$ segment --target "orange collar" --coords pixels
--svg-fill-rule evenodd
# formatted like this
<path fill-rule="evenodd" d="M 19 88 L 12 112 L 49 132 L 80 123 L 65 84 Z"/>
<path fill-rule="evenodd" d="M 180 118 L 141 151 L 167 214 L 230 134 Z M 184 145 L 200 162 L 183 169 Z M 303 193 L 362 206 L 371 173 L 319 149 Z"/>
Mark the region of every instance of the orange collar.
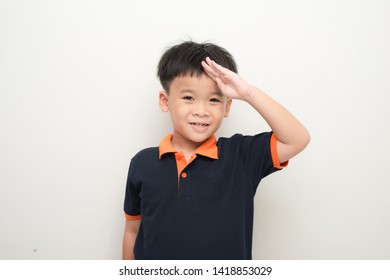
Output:
<path fill-rule="evenodd" d="M 214 159 L 218 159 L 218 150 L 217 143 L 215 135 L 213 135 L 208 139 L 196 149 L 195 154 L 197 154 L 208 157 Z M 170 153 L 178 153 L 172 145 L 171 140 L 174 134 L 170 134 L 163 138 L 164 139 L 160 142 L 159 149 L 159 157 L 160 159 L 163 154 Z"/>

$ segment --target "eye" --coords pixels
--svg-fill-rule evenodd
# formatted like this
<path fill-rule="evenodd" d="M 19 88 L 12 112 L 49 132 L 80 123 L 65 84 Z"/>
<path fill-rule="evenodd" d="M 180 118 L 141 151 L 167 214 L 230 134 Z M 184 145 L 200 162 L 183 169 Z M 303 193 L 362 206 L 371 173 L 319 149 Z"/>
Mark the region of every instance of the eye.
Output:
<path fill-rule="evenodd" d="M 187 101 L 193 101 L 194 100 L 192 96 L 184 96 L 181 98 Z"/>
<path fill-rule="evenodd" d="M 222 102 L 220 100 L 216 98 L 213 98 L 209 100 L 211 101 L 209 102 L 216 103 Z"/>

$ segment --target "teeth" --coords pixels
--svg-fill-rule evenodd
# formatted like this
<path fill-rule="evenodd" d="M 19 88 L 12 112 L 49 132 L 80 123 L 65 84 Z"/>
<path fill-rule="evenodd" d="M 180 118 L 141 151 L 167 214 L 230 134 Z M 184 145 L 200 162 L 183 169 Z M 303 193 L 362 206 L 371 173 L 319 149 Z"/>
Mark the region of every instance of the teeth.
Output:
<path fill-rule="evenodd" d="M 192 125 L 206 127 L 204 126 L 209 126 L 207 124 L 195 123 L 191 123 Z"/>

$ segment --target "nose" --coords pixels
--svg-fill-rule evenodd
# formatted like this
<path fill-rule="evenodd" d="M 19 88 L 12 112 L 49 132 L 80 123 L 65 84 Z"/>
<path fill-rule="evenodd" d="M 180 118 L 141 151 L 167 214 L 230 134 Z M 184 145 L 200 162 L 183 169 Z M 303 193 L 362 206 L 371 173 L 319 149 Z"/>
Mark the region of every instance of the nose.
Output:
<path fill-rule="evenodd" d="M 205 116 L 209 116 L 209 114 L 208 105 L 203 102 L 197 102 L 194 107 L 193 114 L 193 115 L 201 117 Z"/>

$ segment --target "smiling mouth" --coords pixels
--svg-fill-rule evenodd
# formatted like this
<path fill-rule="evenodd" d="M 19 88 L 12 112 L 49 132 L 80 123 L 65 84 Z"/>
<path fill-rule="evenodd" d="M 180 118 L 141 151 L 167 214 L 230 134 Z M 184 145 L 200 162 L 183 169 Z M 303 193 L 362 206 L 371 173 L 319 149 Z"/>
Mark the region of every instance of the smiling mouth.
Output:
<path fill-rule="evenodd" d="M 199 127 L 206 127 L 210 125 L 206 123 L 205 123 L 192 122 L 189 124 Z"/>

